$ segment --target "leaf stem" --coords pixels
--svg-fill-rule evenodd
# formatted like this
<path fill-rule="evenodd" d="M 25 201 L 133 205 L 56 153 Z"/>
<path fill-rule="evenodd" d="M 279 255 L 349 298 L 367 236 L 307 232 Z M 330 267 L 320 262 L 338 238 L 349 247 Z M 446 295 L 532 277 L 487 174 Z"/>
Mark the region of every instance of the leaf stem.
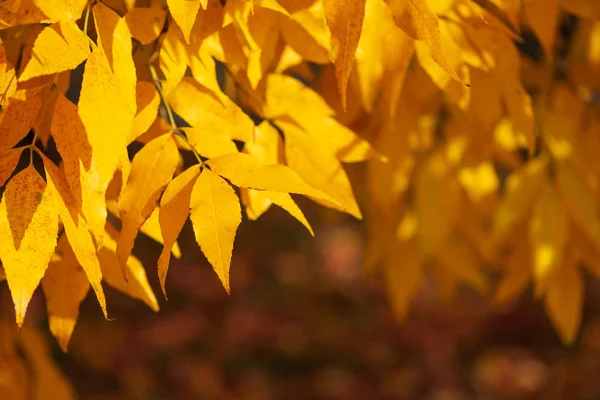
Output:
<path fill-rule="evenodd" d="M 90 43 L 90 49 L 92 49 L 93 42 L 91 38 L 89 37 L 88 33 L 89 21 L 91 12 L 92 4 L 97 0 L 89 0 L 86 6 L 86 8 L 84 20 L 84 24 L 83 31 L 84 33 L 87 37 Z"/>
<path fill-rule="evenodd" d="M 174 115 L 170 106 L 167 101 L 166 97 L 162 89 L 162 85 L 155 68 L 151 61 L 149 64 L 149 68 L 153 82 L 159 94 L 162 103 L 166 111 L 171 127 L 171 133 L 172 133 L 182 138 L 192 151 L 194 155 L 202 168 L 203 162 L 200 155 L 195 148 L 195 147 L 190 144 L 188 138 L 182 133 L 180 129 L 175 122 Z"/>

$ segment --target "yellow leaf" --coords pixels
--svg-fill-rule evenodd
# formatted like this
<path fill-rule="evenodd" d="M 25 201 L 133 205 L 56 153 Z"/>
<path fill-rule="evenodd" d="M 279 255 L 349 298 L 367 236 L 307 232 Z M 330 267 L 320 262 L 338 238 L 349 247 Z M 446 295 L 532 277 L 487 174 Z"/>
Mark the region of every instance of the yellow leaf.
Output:
<path fill-rule="evenodd" d="M 266 118 L 273 119 L 286 115 L 315 116 L 321 117 L 334 115 L 334 111 L 321 96 L 297 79 L 289 76 L 278 74 L 270 74 L 265 81 L 265 96 L 266 104 L 264 112 Z M 290 93 L 295 93 L 291 97 Z"/>
<path fill-rule="evenodd" d="M 558 175 L 557 184 L 566 207 L 575 222 L 589 237 L 597 248 L 600 249 L 600 212 L 597 199 L 592 191 L 581 175 L 571 163 L 567 161 L 558 163 Z"/>
<path fill-rule="evenodd" d="M 210 132 L 220 132 L 233 140 L 249 141 L 254 128 L 254 122 L 242 111 L 240 107 L 230 100 L 223 102 L 223 98 L 217 96 L 208 89 L 187 76 L 179 84 L 168 96 L 168 101 L 174 111 L 193 127 Z"/>
<path fill-rule="evenodd" d="M 480 266 L 482 261 L 473 247 L 464 237 L 458 236 L 450 239 L 439 248 L 438 255 L 440 266 L 444 268 L 458 281 L 469 285 L 480 292 L 485 293 L 489 289 L 487 281 Z"/>
<path fill-rule="evenodd" d="M 237 153 L 238 151 L 237 147 L 233 141 L 220 130 L 209 131 L 204 129 L 196 128 L 183 128 L 183 130 L 188 139 L 189 144 L 202 156 L 208 158 L 216 157 L 230 153 Z"/>
<path fill-rule="evenodd" d="M 150 43 L 157 39 L 164 25 L 167 13 L 164 9 L 151 7 L 153 8 L 131 8 L 124 17 L 132 36 L 142 44 L 145 45 Z"/>
<path fill-rule="evenodd" d="M 36 121 L 36 117 L 41 108 L 42 100 L 38 92 L 34 92 L 29 90 L 21 90 L 16 92 L 14 96 L 8 100 L 8 104 L 3 106 L 0 112 L 0 154 L 12 148 L 25 136 L 34 125 Z"/>
<path fill-rule="evenodd" d="M 44 165 L 47 179 L 49 192 L 51 193 L 64 227 L 65 233 L 76 257 L 86 274 L 103 312 L 105 318 L 108 318 L 107 313 L 105 296 L 101 285 L 102 275 L 94 241 L 89 227 L 81 213 L 81 211 L 74 199 L 69 189 L 67 181 L 62 173 L 47 157 L 43 156 Z"/>
<path fill-rule="evenodd" d="M 106 208 L 104 200 L 104 193 L 94 185 L 96 171 L 92 167 L 92 149 L 86 131 L 78 114 L 77 106 L 63 96 L 59 94 L 55 106 L 51 128 L 51 132 L 59 152 L 62 158 L 65 175 L 77 209 L 80 209 L 95 237 L 100 238 L 103 234 L 106 217 Z"/>
<path fill-rule="evenodd" d="M 384 277 L 386 286 L 386 290 L 396 317 L 402 320 L 406 319 L 409 311 L 410 303 L 418 288 L 423 278 L 423 267 L 418 254 L 417 247 L 412 243 L 408 244 L 394 243 L 390 254 L 385 261 Z"/>
<path fill-rule="evenodd" d="M 0 203 L 0 255 L 6 274 L 8 284 L 15 307 L 17 325 L 22 326 L 29 302 L 45 271 L 51 258 L 57 243 L 58 223 L 58 209 L 51 192 L 33 166 L 29 166 L 13 177 L 7 185 Z"/>
<path fill-rule="evenodd" d="M 505 187 L 506 192 L 494 219 L 494 235 L 499 236 L 503 235 L 507 233 L 526 217 L 542 187 L 545 177 L 546 171 L 547 159 L 542 157 L 532 160 L 509 176 Z"/>
<path fill-rule="evenodd" d="M 62 349 L 65 353 L 79 315 L 79 306 L 88 293 L 90 286 L 86 276 L 70 246 L 64 234 L 58 241 L 57 253 L 61 256 L 59 260 L 52 260 L 42 280 L 42 286 L 46 299 L 46 305 L 48 310 L 50 330 L 57 340 Z"/>
<path fill-rule="evenodd" d="M 304 59 L 308 61 L 320 64 L 327 64 L 330 60 L 329 54 L 331 39 L 331 35 L 327 27 L 327 23 L 324 17 L 323 3 L 319 1 L 315 1 L 309 8 L 300 9 L 290 13 L 290 17 L 283 15 L 278 15 L 281 34 L 286 43 L 290 47 Z"/>
<path fill-rule="evenodd" d="M 179 152 L 171 134 L 167 134 L 154 139 L 143 147 L 135 156 L 131 166 L 131 170 L 125 187 L 121 193 L 118 202 L 119 210 L 122 220 L 121 236 L 118 241 L 117 254 L 121 263 L 125 265 L 133 247 L 135 238 L 140 228 L 155 208 L 163 189 L 171 179 L 179 161 Z"/>
<path fill-rule="evenodd" d="M 158 261 L 158 275 L 163 293 L 166 298 L 166 291 L 165 287 L 171 252 L 174 245 L 190 213 L 190 203 L 192 190 L 200 174 L 200 168 L 196 165 L 189 168 L 171 181 L 164 192 L 160 202 L 159 215 L 159 219 L 163 241 L 163 249 Z"/>
<path fill-rule="evenodd" d="M 443 246 L 450 234 L 458 217 L 457 213 L 460 205 L 460 193 L 458 184 L 449 173 L 449 167 L 442 154 L 438 153 L 429 159 L 417 176 L 417 186 L 415 195 L 419 243 L 425 256 L 430 256 Z"/>
<path fill-rule="evenodd" d="M 6 152 L 0 155 L 0 187 L 4 186 L 5 183 L 16 168 L 18 162 L 21 155 L 22 149 L 11 149 Z"/>
<path fill-rule="evenodd" d="M 148 282 L 145 270 L 141 262 L 134 256 L 129 257 L 125 265 L 120 264 L 117 255 L 117 245 L 116 238 L 119 236 L 119 232 L 109 224 L 107 224 L 104 246 L 99 252 L 100 265 L 104 279 L 107 284 L 131 297 L 141 300 L 145 303 L 154 311 L 159 312 L 159 306 L 154 293 Z M 127 280 L 124 279 L 123 268 L 126 272 Z"/>
<path fill-rule="evenodd" d="M 35 5 L 52 21 L 75 21 L 79 19 L 88 1 L 86 0 L 34 0 Z"/>
<path fill-rule="evenodd" d="M 1 95 L 0 100 L 0 105 L 3 106 L 7 103 L 8 99 L 12 97 L 17 89 L 17 80 L 16 73 L 14 67 L 7 59 L 7 55 L 3 44 L 0 39 L 0 91 Z"/>
<path fill-rule="evenodd" d="M 414 44 L 417 58 L 420 64 L 435 84 L 447 94 L 449 98 L 463 110 L 468 109 L 471 99 L 471 76 L 469 67 L 463 61 L 463 51 L 450 38 L 450 28 L 454 27 L 452 22 L 441 21 L 440 29 L 444 53 L 444 60 L 454 72 L 449 74 L 448 69 L 439 63 L 434 54 L 431 48 L 426 42 L 418 41 Z"/>
<path fill-rule="evenodd" d="M 408 53 L 408 49 L 412 48 L 413 40 L 397 27 L 391 17 L 389 7 L 381 0 L 366 0 L 364 23 L 356 53 L 355 60 L 363 106 L 367 112 L 373 111 L 374 104 L 380 94 L 384 71 L 390 69 L 396 70 L 397 65 L 391 64 L 388 50 L 392 45 L 399 50 L 394 55 L 399 54 L 403 55 Z"/>
<path fill-rule="evenodd" d="M 174 24 L 170 24 L 161 46 L 159 56 L 159 62 L 160 68 L 166 80 L 162 84 L 163 92 L 167 95 L 175 88 L 184 77 L 187 68 L 188 60 L 187 51 L 184 37 L 178 25 Z"/>
<path fill-rule="evenodd" d="M 197 16 L 200 5 L 200 0 L 167 0 L 167 4 L 172 17 L 182 30 L 185 40 L 189 43 L 191 31 Z"/>
<path fill-rule="evenodd" d="M 98 33 L 98 45 L 104 51 L 115 78 L 115 82 L 127 107 L 127 111 L 132 115 L 136 115 L 136 84 L 137 78 L 135 65 L 132 56 L 132 47 L 131 34 L 124 18 L 120 18 L 118 14 L 106 6 L 99 2 L 93 7 L 94 18 L 96 29 Z"/>
<path fill-rule="evenodd" d="M 104 200 L 104 194 L 119 164 L 133 131 L 134 116 L 123 95 L 118 83 L 111 70 L 103 51 L 95 47 L 86 64 L 78 107 L 78 112 L 87 133 L 89 143 L 92 148 L 91 168 L 94 176 L 90 190 Z"/>
<path fill-rule="evenodd" d="M 358 219 L 362 219 L 362 215 L 355 198 L 350 181 L 341 163 L 333 154 L 323 151 L 318 140 L 310 137 L 293 124 L 283 123 L 280 119 L 277 124 L 285 133 L 285 152 L 288 166 L 294 171 L 310 186 L 325 193 L 329 198 L 313 196 L 319 203 L 348 213 Z"/>
<path fill-rule="evenodd" d="M 584 297 L 584 285 L 583 278 L 577 266 L 576 259 L 572 254 L 568 254 L 564 263 L 558 271 L 552 282 L 547 289 L 545 300 L 546 311 L 550 319 L 564 344 L 569 346 L 576 338 L 581 322 L 582 312 Z"/>
<path fill-rule="evenodd" d="M 558 193 L 554 185 L 550 182 L 546 182 L 541 192 L 539 199 L 533 208 L 532 219 L 530 224 L 529 237 L 530 242 L 533 249 L 533 268 L 536 284 L 542 292 L 545 288 L 548 278 L 553 275 L 563 262 L 563 256 L 569 233 L 568 229 L 569 225 L 568 216 L 562 204 Z"/>
<path fill-rule="evenodd" d="M 161 226 L 159 218 L 159 208 L 155 208 L 151 215 L 144 223 L 140 229 L 140 233 L 141 232 L 157 242 L 163 245 L 163 240 L 161 230 Z M 175 242 L 172 247 L 171 252 L 174 257 L 178 259 L 181 257 L 181 251 L 179 246 L 177 242 Z"/>
<path fill-rule="evenodd" d="M 29 79 L 44 75 L 48 75 L 74 69 L 86 59 L 90 53 L 88 38 L 78 27 L 73 21 L 61 21 L 47 27 L 39 34 L 35 41 L 32 56 L 18 80 L 25 81 Z"/>
<path fill-rule="evenodd" d="M 23 327 L 20 331 L 20 341 L 27 360 L 27 364 L 31 374 L 35 377 L 30 385 L 28 393 L 30 398 L 38 400 L 53 399 L 75 400 L 76 396 L 75 391 L 66 377 L 58 367 L 50 352 L 50 348 L 41 334 L 29 327 Z"/>
<path fill-rule="evenodd" d="M 130 137 L 130 141 L 131 141 L 148 131 L 148 130 L 156 118 L 160 104 L 160 98 L 157 90 L 154 84 L 150 82 L 138 81 L 136 87 L 136 93 L 137 113 L 135 117 L 132 137 Z"/>
<path fill-rule="evenodd" d="M 333 201 L 330 196 L 312 187 L 302 180 L 300 176 L 286 165 L 280 164 L 264 164 L 254 157 L 248 154 L 240 153 L 232 153 L 212 159 L 206 162 L 210 166 L 212 171 L 226 178 L 235 186 L 246 188 L 279 192 L 300 194 L 317 198 L 328 201 Z"/>
<path fill-rule="evenodd" d="M 406 0 L 403 7 L 396 8 L 393 1 L 389 3 L 395 23 L 410 36 L 426 43 L 433 59 L 450 75 L 456 80 L 460 80 L 446 56 L 446 51 L 444 47 L 438 19 L 429 6 L 426 0 Z"/>
<path fill-rule="evenodd" d="M 13 26 L 45 22 L 50 22 L 40 9 L 35 4 L 33 0 L 5 0 L 0 7 L 0 28 L 4 29 Z"/>
<path fill-rule="evenodd" d="M 241 220 L 241 211 L 239 199 L 232 188 L 221 178 L 213 172 L 205 168 L 194 185 L 191 195 L 190 208 L 190 218 L 192 222 L 196 239 L 202 251 L 213 267 L 227 292 L 230 293 L 229 273 L 231 258 L 236 232 Z"/>
<path fill-rule="evenodd" d="M 331 57 L 335 64 L 336 70 L 336 75 L 343 108 L 346 109 L 346 97 L 347 85 L 354 62 L 355 53 L 358 45 L 362 29 L 365 11 L 365 0 L 324 0 L 323 2 L 325 15 L 327 23 L 331 32 Z"/>

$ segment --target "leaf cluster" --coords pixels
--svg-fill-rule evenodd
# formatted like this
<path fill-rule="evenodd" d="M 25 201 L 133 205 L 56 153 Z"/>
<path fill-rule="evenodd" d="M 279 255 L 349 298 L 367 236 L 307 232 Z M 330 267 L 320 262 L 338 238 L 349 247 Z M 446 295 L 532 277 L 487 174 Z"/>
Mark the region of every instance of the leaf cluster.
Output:
<path fill-rule="evenodd" d="M 312 232 L 312 227 L 290 194 L 303 195 L 322 205 L 362 219 L 355 193 L 364 194 L 368 228 L 367 269 L 381 268 L 397 315 L 405 317 L 411 298 L 426 274 L 433 274 L 442 297 L 451 297 L 459 284 L 489 293 L 491 270 L 501 277 L 493 297 L 500 303 L 512 300 L 533 281 L 535 294 L 544 299 L 550 317 L 565 342 L 574 340 L 580 323 L 584 289 L 583 270 L 600 275 L 600 211 L 598 204 L 600 165 L 594 152 L 600 145 L 598 110 L 600 11 L 596 0 L 224 0 L 8 0 L 0 2 L 0 185 L 5 185 L 0 207 L 0 257 L 14 304 L 17 323 L 22 325 L 30 298 L 40 282 L 46 296 L 51 329 L 65 350 L 76 321 L 80 303 L 91 287 L 107 317 L 102 281 L 159 310 L 141 263 L 130 253 L 140 231 L 164 245 L 156 267 L 164 294 L 170 255 L 180 256 L 176 241 L 186 221 L 191 219 L 197 243 L 228 292 L 232 249 L 243 211 L 249 219 L 257 219 L 275 203 Z M 352 184 L 343 164 L 366 162 L 366 180 Z"/>

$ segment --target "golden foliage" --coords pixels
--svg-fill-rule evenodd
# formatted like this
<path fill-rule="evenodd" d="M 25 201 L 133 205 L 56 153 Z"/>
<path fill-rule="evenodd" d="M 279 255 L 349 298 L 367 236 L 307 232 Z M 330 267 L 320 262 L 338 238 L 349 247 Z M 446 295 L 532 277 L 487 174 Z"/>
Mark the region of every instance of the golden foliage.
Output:
<path fill-rule="evenodd" d="M 164 245 L 157 266 L 163 294 L 171 255 L 180 256 L 176 240 L 189 217 L 199 246 L 227 291 L 234 240 L 243 215 L 256 220 L 275 203 L 314 233 L 292 193 L 364 220 L 369 235 L 365 263 L 370 273 L 381 269 L 393 307 L 401 319 L 409 314 L 411 299 L 424 278 L 432 275 L 443 298 L 451 298 L 459 285 L 469 286 L 502 304 L 517 297 L 532 284 L 535 296 L 544 300 L 548 315 L 565 344 L 577 338 L 585 290 L 584 270 L 600 276 L 600 102 L 600 8 L 591 0 L 301 0 L 111 0 L 9 0 L 0 2 L 0 186 L 0 257 L 21 326 L 31 297 L 41 280 L 47 299 L 50 327 L 64 351 L 75 326 L 80 303 L 91 286 L 107 316 L 102 281 L 158 310 L 158 304 L 140 261 L 131 255 L 135 239 L 140 232 Z M 352 181 L 344 167 L 348 163 L 364 163 L 365 182 Z M 577 20 L 570 33 L 560 29 L 573 14 Z M 122 221 L 118 230 L 107 219 L 108 211 Z M 33 334 L 24 349 L 40 347 Z M 182 164 L 183 154 L 194 156 L 194 164 Z M 41 379 L 52 371 L 40 369 Z"/>

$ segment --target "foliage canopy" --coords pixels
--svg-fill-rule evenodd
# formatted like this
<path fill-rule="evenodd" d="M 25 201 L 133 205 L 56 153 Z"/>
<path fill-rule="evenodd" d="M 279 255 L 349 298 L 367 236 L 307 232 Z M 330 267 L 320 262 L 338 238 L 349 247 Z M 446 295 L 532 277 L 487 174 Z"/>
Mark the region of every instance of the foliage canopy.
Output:
<path fill-rule="evenodd" d="M 102 281 L 158 310 L 158 303 L 139 260 L 131 254 L 135 239 L 140 232 L 163 244 L 157 271 L 164 294 L 170 257 L 180 255 L 177 238 L 189 217 L 199 246 L 227 291 L 234 239 L 242 218 L 257 219 L 275 203 L 313 233 L 312 227 L 291 195 L 303 195 L 322 205 L 366 220 L 369 239 L 365 259 L 368 271 L 382 271 L 395 312 L 405 318 L 413 294 L 426 274 L 433 275 L 442 298 L 451 298 L 459 284 L 469 286 L 503 304 L 520 295 L 531 282 L 564 343 L 573 342 L 579 329 L 584 292 L 584 271 L 600 276 L 600 164 L 596 153 L 600 150 L 600 2 L 593 0 L 233 0 L 8 0 L 0 2 L 0 185 L 4 185 L 0 209 L 0 257 L 16 311 L 17 325 L 23 324 L 28 304 L 40 281 L 46 298 L 51 330 L 65 351 L 75 325 L 80 304 L 91 286 L 104 314 L 108 316 Z M 343 164 L 363 163 L 363 174 L 351 180 Z"/>

